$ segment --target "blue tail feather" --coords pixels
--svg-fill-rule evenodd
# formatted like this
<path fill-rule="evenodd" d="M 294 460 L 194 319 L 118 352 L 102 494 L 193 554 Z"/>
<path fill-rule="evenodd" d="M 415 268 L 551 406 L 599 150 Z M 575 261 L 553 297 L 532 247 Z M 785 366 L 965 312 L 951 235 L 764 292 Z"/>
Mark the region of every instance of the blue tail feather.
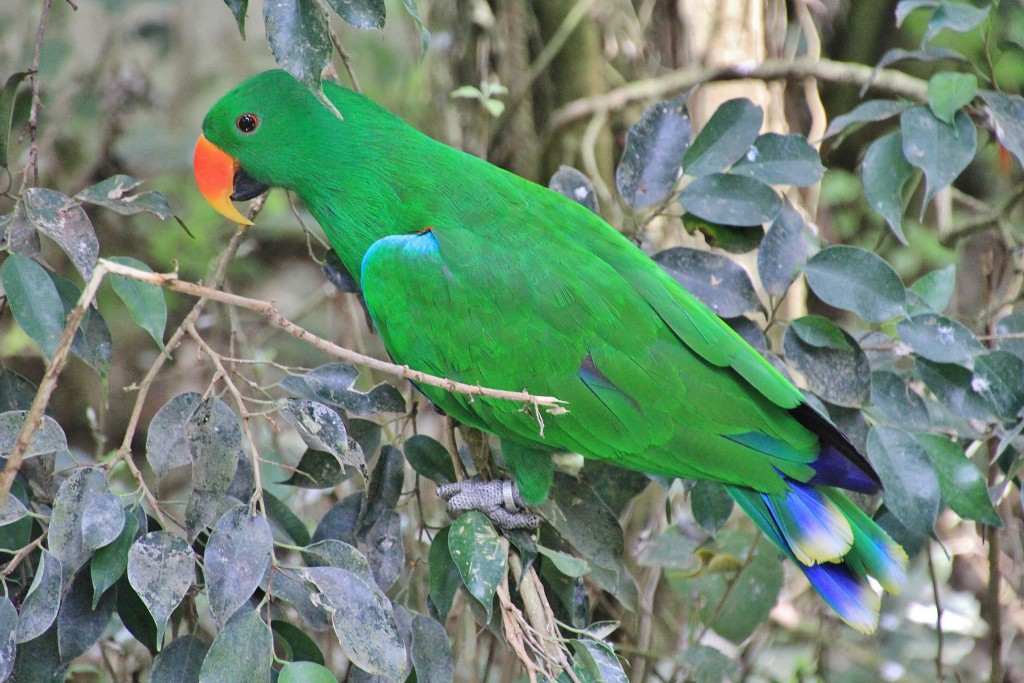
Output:
<path fill-rule="evenodd" d="M 814 588 L 845 622 L 863 632 L 873 632 L 878 618 L 880 597 L 866 580 L 871 575 L 888 591 L 897 593 L 906 582 L 905 566 L 906 554 L 878 525 L 839 491 L 788 480 L 790 491 L 780 495 L 764 494 L 749 488 L 727 485 L 728 492 L 755 523 L 806 575 Z"/>

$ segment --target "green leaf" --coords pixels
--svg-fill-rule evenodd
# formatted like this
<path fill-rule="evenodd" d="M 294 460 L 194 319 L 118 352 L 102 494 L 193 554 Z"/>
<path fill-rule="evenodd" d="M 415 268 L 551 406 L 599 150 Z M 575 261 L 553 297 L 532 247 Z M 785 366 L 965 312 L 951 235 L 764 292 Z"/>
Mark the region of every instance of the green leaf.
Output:
<path fill-rule="evenodd" d="M 507 551 L 490 522 L 481 512 L 471 511 L 461 515 L 452 525 L 448 537 L 448 547 L 453 561 L 459 570 L 463 583 L 471 594 L 485 610 L 489 622 L 495 593 L 506 570 L 507 562 Z"/>
<path fill-rule="evenodd" d="M 935 74 L 929 79 L 928 88 L 928 105 L 936 117 L 949 124 L 954 124 L 954 114 L 973 101 L 977 93 L 977 78 L 974 74 L 944 71 Z"/>
<path fill-rule="evenodd" d="M 386 11 L 384 0 L 327 0 L 327 4 L 346 22 L 354 27 L 362 29 L 382 29 L 385 23 Z"/>
<path fill-rule="evenodd" d="M 318 663 L 303 661 L 287 663 L 281 670 L 276 683 L 338 683 L 336 679 L 329 669 Z"/>
<path fill-rule="evenodd" d="M 836 324 L 825 318 L 815 315 L 807 315 L 792 321 L 790 327 L 804 343 L 817 348 L 833 349 L 839 351 L 854 351 L 858 346 Z"/>
<path fill-rule="evenodd" d="M 915 107 L 902 114 L 901 121 L 903 153 L 908 162 L 924 171 L 926 182 L 925 204 L 932 199 L 937 192 L 952 183 L 972 161 L 977 150 L 977 131 L 969 116 L 962 111 L 956 111 L 953 124 L 946 123 L 935 117 L 927 107 Z"/>
<path fill-rule="evenodd" d="M 896 26 L 900 27 L 905 19 L 912 11 L 923 8 L 935 8 L 939 6 L 941 0 L 901 0 L 897 4 L 895 11 Z"/>
<path fill-rule="evenodd" d="M 383 413 L 405 413 L 405 400 L 401 393 L 390 384 L 382 383 L 375 386 L 368 392 L 363 393 L 350 388 L 358 375 L 358 370 L 350 364 L 342 363 L 332 363 L 318 367 L 301 376 L 289 376 L 282 380 L 280 385 L 287 390 L 301 397 L 341 408 L 353 415 L 367 415 Z M 371 454 L 365 448 L 364 453 Z"/>
<path fill-rule="evenodd" d="M 834 245 L 821 251 L 808 260 L 804 268 L 808 284 L 817 296 L 830 305 L 856 313 L 869 322 L 883 322 L 904 312 L 905 302 L 905 289 L 899 276 L 888 263 L 872 252 L 854 246 Z"/>
<path fill-rule="evenodd" d="M 191 634 L 185 634 L 175 639 L 160 651 L 154 660 L 150 674 L 149 683 L 182 683 L 198 680 L 202 665 L 209 648 L 202 640 Z"/>
<path fill-rule="evenodd" d="M 745 97 L 728 101 L 720 105 L 696 137 L 683 156 L 683 167 L 686 174 L 697 177 L 722 171 L 744 156 L 756 140 L 763 120 L 763 110 Z"/>
<path fill-rule="evenodd" d="M 900 100 L 892 100 L 878 99 L 863 102 L 847 113 L 836 117 L 830 122 L 823 138 L 827 139 L 845 132 L 850 128 L 858 124 L 882 121 L 898 115 L 912 107 L 913 103 Z M 841 144 L 837 141 L 836 145 Z"/>
<path fill-rule="evenodd" d="M 637 565 L 647 567 L 662 567 L 676 575 L 691 576 L 701 569 L 702 563 L 697 554 L 698 542 L 684 533 L 679 526 L 674 524 L 644 543 L 637 558 Z"/>
<path fill-rule="evenodd" d="M 405 458 L 416 472 L 439 485 L 450 483 L 456 481 L 454 467 L 451 455 L 445 446 L 436 440 L 428 436 L 420 434 L 412 436 L 405 441 L 404 446 Z"/>
<path fill-rule="evenodd" d="M 281 413 L 296 429 L 303 440 L 309 448 L 332 454 L 340 464 L 356 468 L 364 479 L 368 478 L 366 465 L 361 448 L 350 449 L 347 431 L 339 415 L 325 404 L 305 399 L 286 399 L 281 406 Z"/>
<path fill-rule="evenodd" d="M 94 468 L 81 468 L 73 471 L 61 485 L 53 504 L 53 508 L 48 525 L 48 547 L 55 558 L 61 561 L 68 576 L 79 569 L 92 556 L 92 549 L 84 545 L 82 523 L 89 502 L 96 497 L 109 493 L 108 484 L 102 472 Z"/>
<path fill-rule="evenodd" d="M 9 138 L 13 121 L 14 106 L 19 87 L 24 79 L 30 75 L 28 70 L 15 73 L 8 77 L 0 93 L 0 167 L 5 169 L 9 168 L 8 149 Z"/>
<path fill-rule="evenodd" d="M 15 495 L 9 493 L 6 497 L 0 509 L 0 526 L 5 526 L 13 523 L 25 518 L 28 514 L 28 510 L 24 503 Z M 0 546 L 6 548 L 12 547 L 10 546 Z"/>
<path fill-rule="evenodd" d="M 323 665 L 325 661 L 320 648 L 304 630 L 286 621 L 279 619 L 273 619 L 270 624 L 275 639 L 275 643 L 282 642 L 286 645 L 288 650 L 288 659 L 293 662 L 308 662 Z"/>
<path fill-rule="evenodd" d="M 996 323 L 994 331 L 997 338 L 999 349 L 1012 353 L 1024 359 L 1024 312 L 1020 311 L 1002 317 Z"/>
<path fill-rule="evenodd" d="M 389 446 L 382 447 L 369 480 L 366 493 L 367 503 L 360 512 L 358 533 L 364 535 L 385 511 L 394 511 L 402 493 L 405 473 L 405 461 L 399 449 Z"/>
<path fill-rule="evenodd" d="M 451 642 L 442 624 L 426 616 L 417 614 L 413 618 L 411 627 L 412 641 L 410 652 L 414 670 L 418 681 L 454 681 L 454 666 Z"/>
<path fill-rule="evenodd" d="M 354 573 L 368 583 L 374 581 L 368 559 L 355 547 L 338 539 L 328 538 L 309 545 L 303 551 L 303 557 L 308 567 L 326 566 L 339 567 Z"/>
<path fill-rule="evenodd" d="M 974 375 L 972 386 L 978 394 L 985 397 L 993 407 L 997 416 L 1006 421 L 1011 421 L 1018 417 L 1024 409 L 1024 384 L 1021 380 L 1024 376 L 1024 360 L 1008 352 L 995 350 L 977 357 L 974 363 Z"/>
<path fill-rule="evenodd" d="M 113 357 L 113 343 L 110 331 L 105 321 L 96 308 L 89 306 L 73 338 L 71 348 L 72 353 L 96 371 L 102 381 L 105 395 L 107 374 Z M 65 316 L 71 312 L 81 296 L 81 289 L 70 280 L 55 273 L 48 273 L 56 288 L 63 304 Z"/>
<path fill-rule="evenodd" d="M 57 617 L 58 639 L 58 648 L 63 661 L 70 661 L 85 653 L 100 639 L 110 622 L 115 609 L 116 592 L 112 591 L 94 600 L 90 578 L 85 572 L 79 572 L 75 576 L 61 601 L 61 605 Z"/>
<path fill-rule="evenodd" d="M 421 59 L 426 53 L 429 46 L 430 37 L 430 33 L 426 28 L 419 14 L 415 0 L 403 0 L 403 5 L 406 11 L 412 18 L 419 29 L 421 34 Z"/>
<path fill-rule="evenodd" d="M 700 616 L 722 637 L 737 643 L 749 637 L 760 624 L 766 620 L 775 603 L 783 581 L 781 556 L 771 543 L 762 538 L 751 547 L 749 535 L 738 533 L 720 539 L 723 549 L 739 558 L 747 557 L 745 564 L 740 564 L 738 571 L 725 571 L 705 573 L 695 578 L 674 580 L 670 583 L 686 597 L 692 598 L 695 605 L 700 605 Z"/>
<path fill-rule="evenodd" d="M 336 486 L 348 478 L 345 469 L 336 456 L 330 453 L 308 448 L 303 454 L 291 477 L 282 483 L 286 485 L 314 489 L 326 489 Z M 349 447 L 359 448 L 358 443 L 353 440 L 349 440 Z"/>
<path fill-rule="evenodd" d="M 651 257 L 678 282 L 719 316 L 726 318 L 737 317 L 745 313 L 763 310 L 761 304 L 746 271 L 734 261 L 720 254 L 683 247 L 673 247 Z"/>
<path fill-rule="evenodd" d="M 692 511 L 695 519 L 701 527 L 714 534 L 723 526 L 730 516 L 734 506 L 734 502 L 722 484 L 706 480 L 698 480 L 690 493 Z"/>
<path fill-rule="evenodd" d="M 823 318 L 814 323 L 800 318 L 800 323 L 791 324 L 785 331 L 783 342 L 787 362 L 805 377 L 809 388 L 823 399 L 837 405 L 854 408 L 860 407 L 866 403 L 870 395 L 870 368 L 866 355 L 851 337 L 837 327 L 826 326 Z M 807 335 L 815 343 L 806 343 L 801 334 Z M 846 348 L 833 348 L 828 345 L 841 346 L 845 342 Z M 844 342 L 839 342 L 840 335 Z"/>
<path fill-rule="evenodd" d="M 782 200 L 782 207 L 771 223 L 758 251 L 758 273 L 761 277 L 761 284 L 770 296 L 782 296 L 790 288 L 807 259 L 807 241 L 805 234 L 804 218 L 788 200 Z"/>
<path fill-rule="evenodd" d="M 357 575 L 344 569 L 333 567 L 308 568 L 305 573 L 320 591 L 320 598 L 332 614 L 332 624 L 342 650 L 353 663 L 366 672 L 394 680 L 404 680 L 407 659 L 405 644 L 398 627 L 391 603 L 376 585 L 366 582 Z"/>
<path fill-rule="evenodd" d="M 622 529 L 617 518 L 604 502 L 588 484 L 560 472 L 555 472 L 553 485 L 548 499 L 540 508 L 542 515 L 561 536 L 591 567 L 590 578 L 599 586 L 613 595 L 628 609 L 635 609 L 637 598 L 636 587 L 621 561 L 624 545 Z"/>
<path fill-rule="evenodd" d="M 706 220 L 729 226 L 755 226 L 771 221 L 778 215 L 782 201 L 772 188 L 751 177 L 729 173 L 715 173 L 699 177 L 686 186 L 678 199 L 686 210 Z"/>
<path fill-rule="evenodd" d="M 866 198 L 870 207 L 884 218 L 892 231 L 902 244 L 908 244 L 900 223 L 903 212 L 903 189 L 913 175 L 913 168 L 906 158 L 903 151 L 904 144 L 901 133 L 897 131 L 879 138 L 869 146 L 862 164 L 862 181 Z"/>
<path fill-rule="evenodd" d="M 219 519 L 210 534 L 204 555 L 204 574 L 210 602 L 210 610 L 216 622 L 222 626 L 232 614 L 248 601 L 257 587 L 270 561 L 273 542 L 271 530 L 266 518 L 259 514 L 251 514 L 248 505 L 240 505 L 230 509 Z"/>
<path fill-rule="evenodd" d="M 914 362 L 917 372 L 928 388 L 949 411 L 952 415 L 969 420 L 990 420 L 993 416 L 993 408 L 990 402 L 975 389 L 981 387 L 974 382 L 973 372 L 961 365 L 935 363 L 919 358 Z"/>
<path fill-rule="evenodd" d="M 380 588 L 385 591 L 389 590 L 400 576 L 405 564 L 405 556 L 402 535 L 402 522 L 397 512 L 390 509 L 384 511 L 366 532 L 362 540 L 374 579 Z"/>
<path fill-rule="evenodd" d="M 801 187 L 811 185 L 819 181 L 824 174 L 825 168 L 821 163 L 818 151 L 810 145 L 804 136 L 795 134 L 785 135 L 766 133 L 758 137 L 753 145 L 747 152 L 732 168 L 732 173 L 749 176 L 769 185 L 791 185 Z"/>
<path fill-rule="evenodd" d="M 130 176 L 118 174 L 85 189 L 75 195 L 75 199 L 110 209 L 121 215 L 132 215 L 143 212 L 152 214 L 165 221 L 174 215 L 163 194 L 153 191 L 131 194 L 129 193 L 143 183 Z"/>
<path fill-rule="evenodd" d="M 885 504 L 900 523 L 916 534 L 927 535 L 931 534 L 940 507 L 940 490 L 935 468 L 921 444 L 909 433 L 899 429 L 875 425 L 869 434 L 867 442 L 867 456 L 879 475 L 885 488 Z"/>
<path fill-rule="evenodd" d="M 275 599 L 285 601 L 293 607 L 311 631 L 324 631 L 330 628 L 330 616 L 325 605 L 319 601 L 319 590 L 312 585 L 302 569 L 292 569 L 280 566 L 269 573 L 260 586 Z"/>
<path fill-rule="evenodd" d="M 640 120 L 628 130 L 622 157 L 616 169 L 616 185 L 625 202 L 635 210 L 656 205 L 666 199 L 675 186 L 681 172 L 683 157 L 688 148 L 692 129 L 686 110 L 688 95 L 685 94 L 672 100 L 655 104 L 647 108 Z"/>
<path fill-rule="evenodd" d="M 162 406 L 153 417 L 147 430 L 146 453 L 147 460 L 159 482 L 168 472 L 175 468 L 191 464 L 192 460 L 185 428 L 188 421 L 202 401 L 202 396 L 195 392 L 184 392 L 173 397 Z"/>
<path fill-rule="evenodd" d="M 330 40 L 328 14 L 316 0 L 264 0 L 264 19 L 266 34 L 271 51 L 278 65 L 307 87 L 329 109 L 337 111 L 322 93 L 321 74 L 330 61 L 333 48 Z"/>
<path fill-rule="evenodd" d="M 606 643 L 589 638 L 571 639 L 576 661 L 591 678 L 596 683 L 629 683 L 621 663 L 616 656 L 612 648 Z"/>
<path fill-rule="evenodd" d="M 42 267 L 31 259 L 16 253 L 10 253 L 0 270 L 0 274 L 11 310 L 17 323 L 40 348 L 47 359 L 51 359 L 58 346 L 64 327 L 64 308 L 55 285 Z"/>
<path fill-rule="evenodd" d="M 708 246 L 732 253 L 742 254 L 747 253 L 757 248 L 766 234 L 760 225 L 739 227 L 722 225 L 705 220 L 691 213 L 686 213 L 683 217 L 683 224 L 688 233 L 693 234 L 697 232 L 702 233 Z"/>
<path fill-rule="evenodd" d="M 982 89 L 977 94 L 986 104 L 993 123 L 994 133 L 1000 144 L 1016 157 L 1019 163 L 1024 165 L 1024 98 L 1019 95 L 1008 95 L 994 91 Z"/>
<path fill-rule="evenodd" d="M 943 268 L 934 270 L 922 276 L 911 285 L 910 291 L 917 295 L 932 312 L 941 313 L 949 304 L 955 287 L 956 275 L 956 267 L 954 263 Z"/>
<path fill-rule="evenodd" d="M 461 575 L 458 568 L 452 559 L 448 543 L 449 539 L 450 527 L 445 527 L 438 531 L 431 544 L 428 556 L 429 582 L 429 597 L 442 622 L 446 620 L 452 606 L 456 594 L 461 584 Z"/>
<path fill-rule="evenodd" d="M 873 372 L 871 376 L 871 415 L 877 421 L 888 426 L 901 427 L 910 430 L 927 430 L 930 426 L 929 414 L 923 399 L 901 376 L 893 372 L 881 370 Z"/>
<path fill-rule="evenodd" d="M 185 515 L 186 527 L 191 539 L 216 518 L 221 509 L 223 498 L 230 488 L 237 468 L 241 449 L 241 424 L 238 418 L 220 398 L 212 397 L 201 402 L 185 422 L 184 431 L 193 465 L 192 489 L 186 504 Z"/>
<path fill-rule="evenodd" d="M 54 190 L 42 188 L 29 188 L 24 195 L 24 206 L 29 220 L 34 227 L 51 239 L 62 249 L 85 280 L 89 280 L 97 262 L 99 250 L 99 243 L 90 220 L 81 205 L 70 197 Z"/>
<path fill-rule="evenodd" d="M 988 16 L 991 6 L 987 5 L 980 8 L 976 8 L 968 4 L 948 2 L 941 2 L 933 13 L 928 23 L 926 31 L 922 39 L 922 45 L 929 43 L 940 32 L 947 29 L 960 33 L 968 32 L 979 26 Z"/>
<path fill-rule="evenodd" d="M 93 556 L 90 566 L 90 572 L 93 588 L 93 599 L 94 607 L 102 595 L 111 587 L 116 584 L 127 568 L 129 550 L 137 535 L 139 528 L 139 523 L 135 515 L 129 514 L 124 517 L 124 524 L 118 537 L 112 542 L 98 549 Z"/>
<path fill-rule="evenodd" d="M 16 643 L 13 638 L 8 637 L 0 640 L 0 680 L 7 681 L 14 669 L 17 650 Z M 13 604 L 8 597 L 4 596 L 0 598 L 0 633 L 11 634 L 15 632 L 18 619 L 18 613 Z"/>
<path fill-rule="evenodd" d="M 937 61 L 959 61 L 970 66 L 970 61 L 961 53 L 948 48 L 933 46 L 927 46 L 914 50 L 907 50 L 899 48 L 894 48 L 887 51 L 874 67 L 868 81 L 862 85 L 859 93 L 862 98 L 874 83 L 882 69 L 896 62 L 910 59 L 911 60 L 928 62 Z M 907 102 L 907 109 L 914 103 Z"/>
<path fill-rule="evenodd" d="M 16 629 L 13 634 L 14 640 L 20 644 L 34 639 L 47 631 L 57 617 L 64 581 L 63 576 L 64 572 L 60 560 L 44 549 L 41 553 L 35 575 L 22 604 Z M 11 638 L 11 634 L 7 634 L 5 641 Z"/>
<path fill-rule="evenodd" d="M 918 355 L 934 362 L 945 363 L 967 364 L 975 356 L 983 352 L 984 348 L 967 328 L 957 322 L 933 313 L 923 313 L 900 321 L 896 328 L 900 336 Z"/>
<path fill-rule="evenodd" d="M 718 650 L 712 647 L 700 644 L 691 646 L 677 658 L 682 668 L 681 674 L 683 679 L 691 683 L 719 683 L 726 680 L 737 680 L 739 672 L 739 665 Z"/>
<path fill-rule="evenodd" d="M 575 168 L 562 164 L 551 178 L 548 185 L 549 189 L 553 190 L 567 197 L 589 209 L 594 213 L 600 215 L 599 207 L 595 189 L 593 184 L 587 176 Z"/>
<path fill-rule="evenodd" d="M 309 533 L 304 523 L 292 511 L 289 506 L 268 491 L 264 491 L 263 495 L 268 521 L 275 532 L 280 529 L 280 535 L 284 535 L 293 544 L 303 546 L 309 544 L 310 540 Z"/>
<path fill-rule="evenodd" d="M 111 281 L 114 291 L 125 305 L 134 321 L 152 336 L 161 350 L 166 354 L 163 338 L 167 317 L 167 304 L 161 287 L 122 276 L 111 274 Z M 153 272 L 145 263 L 130 257 L 111 257 L 109 261 L 147 272 Z"/>
<path fill-rule="evenodd" d="M 119 497 L 108 492 L 89 497 L 85 502 L 81 520 L 83 549 L 93 551 L 109 544 L 118 538 L 125 524 L 125 515 Z"/>
<path fill-rule="evenodd" d="M 262 682 L 270 683 L 272 659 L 272 633 L 257 611 L 252 610 L 244 611 L 240 610 L 225 624 L 212 643 L 203 662 L 199 677 L 199 683 L 221 683 L 225 681 L 243 681 L 255 683 Z"/>
<path fill-rule="evenodd" d="M 127 573 L 129 582 L 153 617 L 157 629 L 156 642 L 161 644 L 168 619 L 173 611 L 183 599 L 191 586 L 195 575 L 193 551 L 184 540 L 166 531 L 153 531 L 136 540 L 129 551 Z"/>
<path fill-rule="evenodd" d="M 544 556 L 553 563 L 559 572 L 566 576 L 573 578 L 580 577 L 590 572 L 586 561 L 563 552 L 538 545 L 537 548 L 539 554 Z"/>
<path fill-rule="evenodd" d="M 39 427 L 33 434 L 23 454 L 23 458 L 28 458 L 55 452 L 68 450 L 68 446 L 65 433 L 58 423 L 52 417 L 44 415 Z M 24 425 L 27 411 L 23 410 L 16 410 L 0 413 L 0 457 L 7 458 L 13 450 L 17 438 Z"/>
<path fill-rule="evenodd" d="M 963 518 L 1002 528 L 1002 522 L 990 499 L 986 479 L 980 470 L 964 453 L 960 446 L 943 436 L 934 434 L 916 434 L 915 438 L 931 461 L 937 476 L 942 498 L 953 511 Z"/>

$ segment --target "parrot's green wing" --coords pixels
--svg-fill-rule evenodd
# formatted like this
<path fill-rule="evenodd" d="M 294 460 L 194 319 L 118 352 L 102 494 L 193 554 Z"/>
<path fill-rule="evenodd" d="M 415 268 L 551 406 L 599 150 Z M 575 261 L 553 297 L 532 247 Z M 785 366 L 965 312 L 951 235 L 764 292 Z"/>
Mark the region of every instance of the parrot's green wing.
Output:
<path fill-rule="evenodd" d="M 469 397 L 423 386 L 424 392 L 444 410 L 463 421 L 524 445 L 576 452 L 638 470 L 669 476 L 704 477 L 774 493 L 785 489 L 782 474 L 806 482 L 814 473 L 808 464 L 818 456 L 818 437 L 788 413 L 802 401 L 802 395 L 736 334 L 618 234 L 583 208 L 552 193 L 541 193 L 509 211 L 523 228 L 495 225 L 437 223 L 417 234 L 391 236 L 376 242 L 363 259 L 361 278 L 366 302 L 389 351 L 397 361 L 423 371 L 482 386 L 556 396 L 568 402 L 569 414 L 547 418 L 542 438 L 535 415 L 510 402 Z"/>

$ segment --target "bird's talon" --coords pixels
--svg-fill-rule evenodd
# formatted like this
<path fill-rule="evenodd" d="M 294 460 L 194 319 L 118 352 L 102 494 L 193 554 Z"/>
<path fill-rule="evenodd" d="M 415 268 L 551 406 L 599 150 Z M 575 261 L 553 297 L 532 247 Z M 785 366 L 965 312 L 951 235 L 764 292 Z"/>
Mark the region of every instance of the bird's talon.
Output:
<path fill-rule="evenodd" d="M 504 529 L 535 529 L 539 524 L 539 518 L 535 515 L 524 511 L 525 504 L 514 482 L 506 480 L 483 482 L 471 480 L 442 485 L 437 490 L 437 495 L 446 501 L 446 513 L 453 519 L 470 510 L 477 510 L 483 513 L 495 524 Z"/>

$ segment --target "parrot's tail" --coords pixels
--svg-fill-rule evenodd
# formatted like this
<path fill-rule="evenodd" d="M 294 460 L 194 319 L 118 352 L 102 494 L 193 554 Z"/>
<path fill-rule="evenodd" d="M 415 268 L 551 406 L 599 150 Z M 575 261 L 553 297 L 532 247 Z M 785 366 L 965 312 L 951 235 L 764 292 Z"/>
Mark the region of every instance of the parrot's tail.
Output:
<path fill-rule="evenodd" d="M 787 480 L 791 490 L 783 494 L 771 495 L 733 485 L 727 485 L 728 492 L 756 524 L 805 574 L 815 589 L 846 623 L 864 633 L 874 632 L 877 624 L 881 598 L 866 580 L 870 575 L 887 591 L 899 594 L 906 582 L 906 553 L 884 530 L 838 490 Z"/>

